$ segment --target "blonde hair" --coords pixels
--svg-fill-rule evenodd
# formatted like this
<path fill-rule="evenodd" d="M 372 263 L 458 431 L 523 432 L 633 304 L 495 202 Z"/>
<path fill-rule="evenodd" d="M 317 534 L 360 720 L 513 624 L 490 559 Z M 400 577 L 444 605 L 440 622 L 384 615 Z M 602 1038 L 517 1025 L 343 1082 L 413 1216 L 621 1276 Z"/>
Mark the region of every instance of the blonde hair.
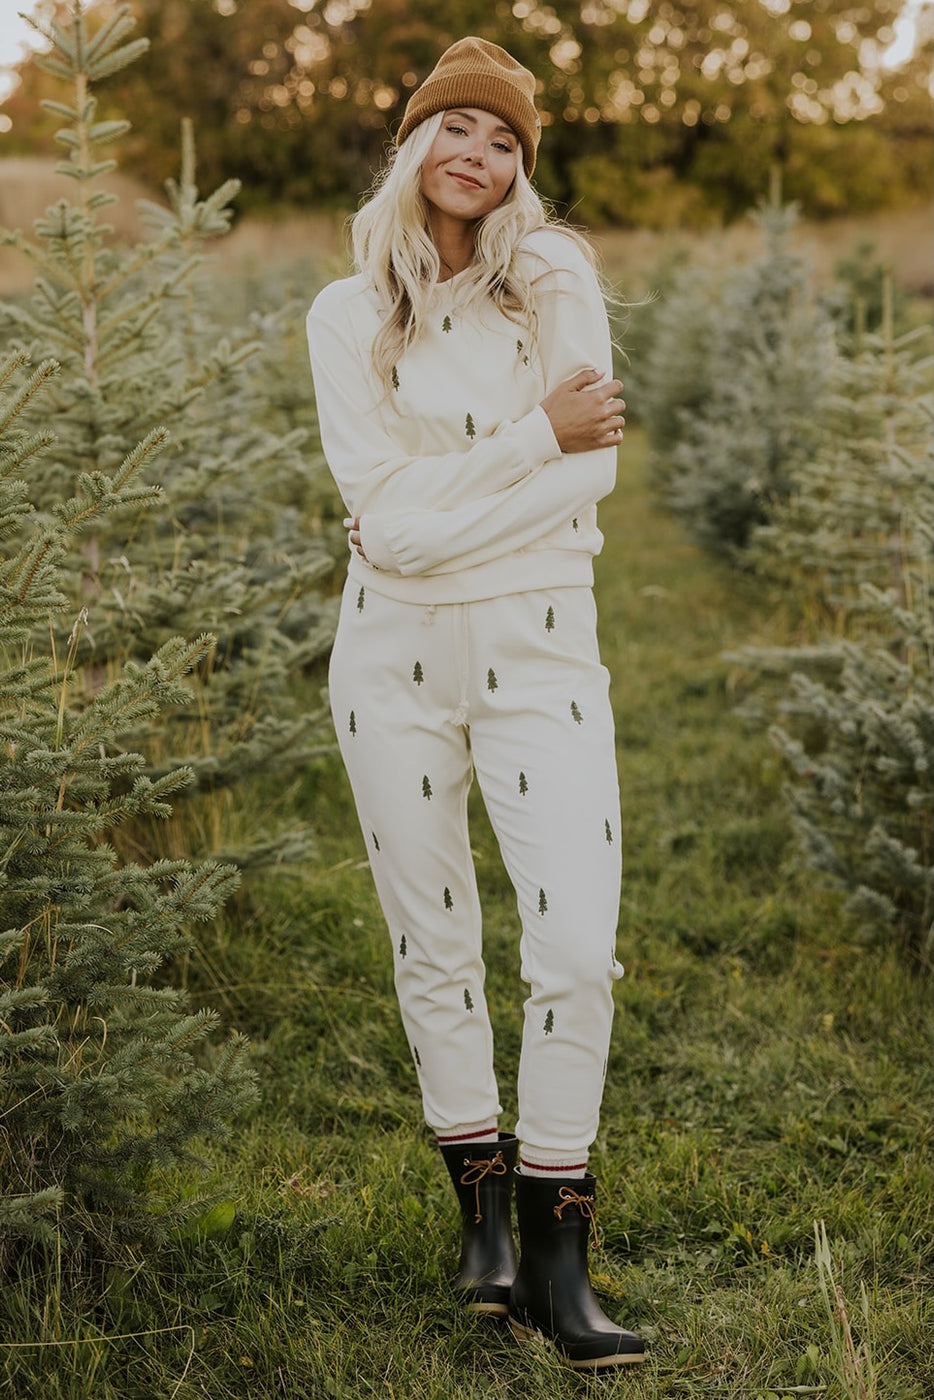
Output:
<path fill-rule="evenodd" d="M 419 124 L 396 151 L 374 184 L 373 192 L 352 219 L 352 243 L 355 266 L 372 287 L 386 313 L 372 348 L 374 370 L 388 392 L 395 366 L 406 349 L 417 338 L 426 319 L 431 293 L 439 279 L 442 264 L 430 234 L 428 206 L 420 187 L 421 169 L 445 115 L 440 111 Z M 521 241 L 534 230 L 555 226 L 576 240 L 593 264 L 595 260 L 591 245 L 575 231 L 555 218 L 528 181 L 519 147 L 515 180 L 506 198 L 479 222 L 475 243 L 475 257 L 458 285 L 458 302 L 464 306 L 488 297 L 501 312 L 525 327 L 534 341 L 537 323 L 534 286 L 516 254 Z"/>

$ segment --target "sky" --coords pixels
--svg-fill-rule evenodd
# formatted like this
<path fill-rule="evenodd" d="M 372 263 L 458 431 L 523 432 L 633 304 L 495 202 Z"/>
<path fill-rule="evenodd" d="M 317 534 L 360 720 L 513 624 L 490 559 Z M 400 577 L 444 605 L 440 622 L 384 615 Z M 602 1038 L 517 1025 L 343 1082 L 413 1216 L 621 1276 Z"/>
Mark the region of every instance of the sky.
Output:
<path fill-rule="evenodd" d="M 29 0 L 0 0 L 0 103 L 8 95 L 14 84 L 12 69 L 38 41 L 35 33 L 20 16 L 20 12 L 32 12 L 36 6 Z M 911 53 L 917 17 L 921 10 L 930 7 L 932 0 L 906 0 L 903 12 L 896 24 L 896 35 L 892 46 L 886 55 L 887 66 L 895 66 Z M 9 121 L 0 112 L 0 134 L 9 127 Z"/>

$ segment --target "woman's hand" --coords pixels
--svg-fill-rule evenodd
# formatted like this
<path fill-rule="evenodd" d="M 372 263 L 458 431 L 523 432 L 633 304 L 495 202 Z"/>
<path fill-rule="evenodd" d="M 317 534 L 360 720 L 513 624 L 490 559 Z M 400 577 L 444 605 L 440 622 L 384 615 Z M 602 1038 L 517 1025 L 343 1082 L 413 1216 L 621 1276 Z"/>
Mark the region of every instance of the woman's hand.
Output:
<path fill-rule="evenodd" d="M 341 522 L 349 533 L 349 542 L 352 548 L 356 549 L 357 553 L 365 560 L 367 559 L 362 546 L 360 530 L 360 517 L 346 518 Z"/>
<path fill-rule="evenodd" d="M 626 403 L 616 397 L 623 387 L 620 381 L 614 379 L 601 383 L 602 375 L 594 369 L 585 369 L 561 384 L 544 399 L 541 405 L 549 418 L 556 440 L 563 453 L 576 453 L 618 445 L 622 439 L 625 420 L 620 414 Z"/>

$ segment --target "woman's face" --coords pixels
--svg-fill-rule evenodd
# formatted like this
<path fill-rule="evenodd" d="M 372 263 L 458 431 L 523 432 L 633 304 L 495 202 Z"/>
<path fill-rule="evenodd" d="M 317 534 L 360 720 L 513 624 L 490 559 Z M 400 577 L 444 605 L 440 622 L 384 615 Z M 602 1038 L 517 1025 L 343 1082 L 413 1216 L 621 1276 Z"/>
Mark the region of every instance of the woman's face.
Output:
<path fill-rule="evenodd" d="M 442 123 L 421 169 L 421 190 L 428 203 L 441 212 L 456 219 L 471 222 L 481 219 L 505 199 L 515 179 L 519 156 L 519 145 L 516 135 L 499 117 L 479 109 L 461 108 L 445 111 Z"/>

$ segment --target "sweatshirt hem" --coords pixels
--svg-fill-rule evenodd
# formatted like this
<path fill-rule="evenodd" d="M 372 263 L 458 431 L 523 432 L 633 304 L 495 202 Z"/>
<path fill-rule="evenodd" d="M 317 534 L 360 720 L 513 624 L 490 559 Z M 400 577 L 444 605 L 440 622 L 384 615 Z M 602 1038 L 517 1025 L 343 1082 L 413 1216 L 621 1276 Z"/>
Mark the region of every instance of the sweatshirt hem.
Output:
<path fill-rule="evenodd" d="M 374 592 L 395 600 L 428 606 L 452 603 L 476 602 L 508 594 L 571 586 L 593 587 L 593 557 L 573 551 L 551 550 L 533 550 L 449 574 L 404 576 L 373 567 L 354 553 L 348 567 L 348 578 Z"/>

